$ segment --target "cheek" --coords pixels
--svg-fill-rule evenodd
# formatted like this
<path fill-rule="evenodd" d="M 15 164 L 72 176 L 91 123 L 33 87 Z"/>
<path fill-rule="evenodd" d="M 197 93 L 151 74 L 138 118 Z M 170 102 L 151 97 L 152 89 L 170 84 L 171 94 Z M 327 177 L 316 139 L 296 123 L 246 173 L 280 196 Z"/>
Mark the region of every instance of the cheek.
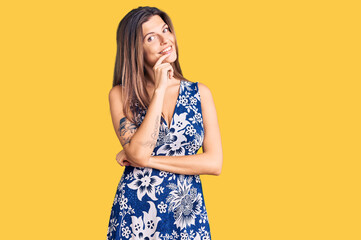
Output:
<path fill-rule="evenodd" d="M 144 61 L 151 65 L 155 64 L 156 60 L 157 62 L 157 57 L 156 53 L 154 53 L 144 52 L 143 57 L 144 55 Z"/>

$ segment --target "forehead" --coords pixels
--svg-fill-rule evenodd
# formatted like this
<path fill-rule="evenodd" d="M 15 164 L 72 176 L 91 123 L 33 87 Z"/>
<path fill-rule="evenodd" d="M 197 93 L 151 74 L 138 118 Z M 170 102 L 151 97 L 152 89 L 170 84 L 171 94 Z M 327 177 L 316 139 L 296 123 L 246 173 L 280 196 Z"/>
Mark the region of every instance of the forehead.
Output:
<path fill-rule="evenodd" d="M 151 32 L 155 31 L 163 26 L 165 23 L 162 18 L 158 15 L 153 15 L 155 16 L 150 17 L 150 19 L 142 24 L 142 29 L 144 34 L 142 35 L 148 34 L 146 33 Z"/>

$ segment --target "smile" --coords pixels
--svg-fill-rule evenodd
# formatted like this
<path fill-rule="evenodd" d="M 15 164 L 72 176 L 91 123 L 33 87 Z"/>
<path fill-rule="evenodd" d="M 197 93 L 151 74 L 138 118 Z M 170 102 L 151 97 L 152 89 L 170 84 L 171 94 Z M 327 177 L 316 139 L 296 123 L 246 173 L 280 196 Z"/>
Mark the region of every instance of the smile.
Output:
<path fill-rule="evenodd" d="M 172 46 L 169 47 L 165 49 L 161 52 L 159 53 L 162 54 L 166 54 L 171 52 L 172 50 Z"/>

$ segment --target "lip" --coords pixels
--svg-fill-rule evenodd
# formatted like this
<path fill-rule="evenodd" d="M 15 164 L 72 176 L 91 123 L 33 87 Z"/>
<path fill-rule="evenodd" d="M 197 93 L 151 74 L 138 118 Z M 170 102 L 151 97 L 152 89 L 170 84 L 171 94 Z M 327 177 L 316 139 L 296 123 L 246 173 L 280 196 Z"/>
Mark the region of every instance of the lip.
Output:
<path fill-rule="evenodd" d="M 163 55 L 169 53 L 173 51 L 173 45 L 169 45 L 171 46 L 168 46 L 165 48 L 160 52 L 158 53 Z M 171 49 L 167 52 L 161 53 L 163 50 L 168 48 L 171 47 Z"/>

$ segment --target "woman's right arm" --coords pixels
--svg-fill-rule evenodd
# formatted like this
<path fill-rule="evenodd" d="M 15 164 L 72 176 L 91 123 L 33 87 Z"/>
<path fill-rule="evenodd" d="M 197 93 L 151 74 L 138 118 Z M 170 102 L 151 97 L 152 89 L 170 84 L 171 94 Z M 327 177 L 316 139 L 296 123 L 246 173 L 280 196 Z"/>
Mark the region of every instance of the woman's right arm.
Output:
<path fill-rule="evenodd" d="M 124 118 L 122 98 L 122 86 L 115 86 L 110 90 L 109 95 L 110 109 L 114 128 L 127 157 L 132 161 L 141 166 L 146 166 L 157 142 L 159 132 L 161 115 L 166 86 L 168 81 L 168 71 L 170 71 L 173 76 L 173 67 L 168 63 L 161 63 L 169 54 L 160 57 L 155 64 L 153 68 L 155 76 L 155 83 L 154 92 L 146 114 L 140 126 L 136 128 L 135 124 L 131 123 L 128 119 Z"/>
<path fill-rule="evenodd" d="M 111 115 L 115 132 L 128 158 L 142 166 L 145 160 L 151 156 L 157 141 L 159 132 L 160 120 L 164 97 L 164 90 L 160 88 L 155 90 L 146 114 L 142 123 L 138 128 L 125 117 L 122 110 L 123 109 L 122 96 L 122 86 L 114 86 L 109 93 L 109 100 Z"/>

